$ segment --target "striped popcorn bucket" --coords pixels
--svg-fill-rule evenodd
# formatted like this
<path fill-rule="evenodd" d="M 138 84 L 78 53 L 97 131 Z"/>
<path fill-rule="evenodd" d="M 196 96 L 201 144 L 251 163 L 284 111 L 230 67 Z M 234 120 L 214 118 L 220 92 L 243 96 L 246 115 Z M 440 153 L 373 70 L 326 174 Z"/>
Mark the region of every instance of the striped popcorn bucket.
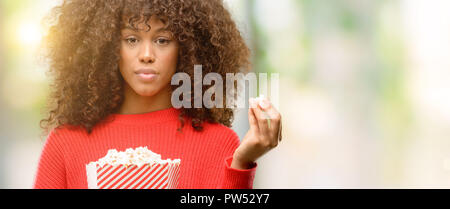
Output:
<path fill-rule="evenodd" d="M 131 165 L 127 166 L 123 165 L 119 165 L 113 166 L 108 164 L 101 166 L 96 163 L 87 164 L 86 167 L 88 186 L 89 189 L 177 189 L 180 165 L 180 160 L 175 160 L 173 161 L 167 161 L 162 163 L 146 164 L 139 167 L 136 165 Z"/>

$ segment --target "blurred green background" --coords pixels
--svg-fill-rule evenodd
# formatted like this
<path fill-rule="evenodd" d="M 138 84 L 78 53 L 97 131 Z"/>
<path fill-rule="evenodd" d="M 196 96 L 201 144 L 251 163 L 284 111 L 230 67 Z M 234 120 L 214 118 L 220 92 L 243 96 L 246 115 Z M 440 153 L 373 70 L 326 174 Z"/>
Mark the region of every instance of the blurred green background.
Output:
<path fill-rule="evenodd" d="M 283 117 L 283 140 L 279 146 L 261 158 L 253 188 L 450 188 L 450 1 L 438 0 L 225 0 L 253 53 L 252 61 L 256 72 L 280 73 L 279 110 Z M 50 8 L 61 2 L 54 0 L 0 0 L 0 116 L 0 188 L 31 188 L 39 157 L 44 141 L 40 137 L 39 121 L 42 117 L 49 84 L 45 66 L 37 63 L 36 48 L 45 31 L 39 23 Z M 247 111 L 238 111 L 233 128 L 242 137 L 248 128 Z"/>

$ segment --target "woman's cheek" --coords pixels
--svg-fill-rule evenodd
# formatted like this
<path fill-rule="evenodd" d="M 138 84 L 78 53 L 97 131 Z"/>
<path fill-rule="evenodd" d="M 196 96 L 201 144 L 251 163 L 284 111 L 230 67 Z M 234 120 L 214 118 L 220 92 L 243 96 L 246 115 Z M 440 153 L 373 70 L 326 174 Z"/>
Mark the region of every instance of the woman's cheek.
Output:
<path fill-rule="evenodd" d="M 173 75 L 175 74 L 177 65 L 178 57 L 178 52 L 176 48 L 169 51 L 169 52 L 164 54 L 162 58 L 163 62 L 163 65 L 166 66 L 165 69 L 165 73 L 169 80 L 170 80 Z"/>
<path fill-rule="evenodd" d="M 136 57 L 136 55 L 134 55 L 132 51 L 122 50 L 124 51 L 121 51 L 120 67 L 123 75 L 124 74 L 131 76 L 135 73 L 134 72 L 132 68 L 132 65 L 133 57 Z"/>

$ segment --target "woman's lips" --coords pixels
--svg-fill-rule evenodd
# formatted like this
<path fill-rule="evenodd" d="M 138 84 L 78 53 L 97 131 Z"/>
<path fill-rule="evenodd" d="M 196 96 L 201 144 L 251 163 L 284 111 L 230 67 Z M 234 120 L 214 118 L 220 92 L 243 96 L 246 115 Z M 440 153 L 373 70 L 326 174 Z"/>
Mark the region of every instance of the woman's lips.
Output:
<path fill-rule="evenodd" d="M 138 73 L 136 74 L 141 81 L 151 81 L 155 79 L 157 75 L 158 74 L 150 73 Z"/>
<path fill-rule="evenodd" d="M 150 68 L 140 68 L 142 69 L 138 69 L 135 73 L 140 74 L 140 73 L 149 74 L 154 74 L 158 73 L 154 70 Z"/>

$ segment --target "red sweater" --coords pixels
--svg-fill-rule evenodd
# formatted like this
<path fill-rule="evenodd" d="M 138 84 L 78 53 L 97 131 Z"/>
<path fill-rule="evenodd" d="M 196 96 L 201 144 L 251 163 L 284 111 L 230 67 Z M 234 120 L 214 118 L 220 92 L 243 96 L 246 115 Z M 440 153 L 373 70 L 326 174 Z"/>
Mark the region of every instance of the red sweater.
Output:
<path fill-rule="evenodd" d="M 116 149 L 123 152 L 128 148 L 134 148 L 142 146 L 147 146 L 149 150 L 161 155 L 162 159 L 181 159 L 179 175 L 178 189 L 252 189 L 257 163 L 253 164 L 250 169 L 242 170 L 234 169 L 230 167 L 234 151 L 240 144 L 239 138 L 235 132 L 229 128 L 220 124 L 203 123 L 204 130 L 197 133 L 187 121 L 181 133 L 176 130 L 181 125 L 178 118 L 179 110 L 172 108 L 147 113 L 127 115 L 117 114 L 112 114 L 104 121 L 96 125 L 90 135 L 81 128 L 71 128 L 53 129 L 50 133 L 43 148 L 39 161 L 37 172 L 34 181 L 33 188 L 63 188 L 78 189 L 87 188 L 86 164 L 104 157 L 109 149 Z"/>

